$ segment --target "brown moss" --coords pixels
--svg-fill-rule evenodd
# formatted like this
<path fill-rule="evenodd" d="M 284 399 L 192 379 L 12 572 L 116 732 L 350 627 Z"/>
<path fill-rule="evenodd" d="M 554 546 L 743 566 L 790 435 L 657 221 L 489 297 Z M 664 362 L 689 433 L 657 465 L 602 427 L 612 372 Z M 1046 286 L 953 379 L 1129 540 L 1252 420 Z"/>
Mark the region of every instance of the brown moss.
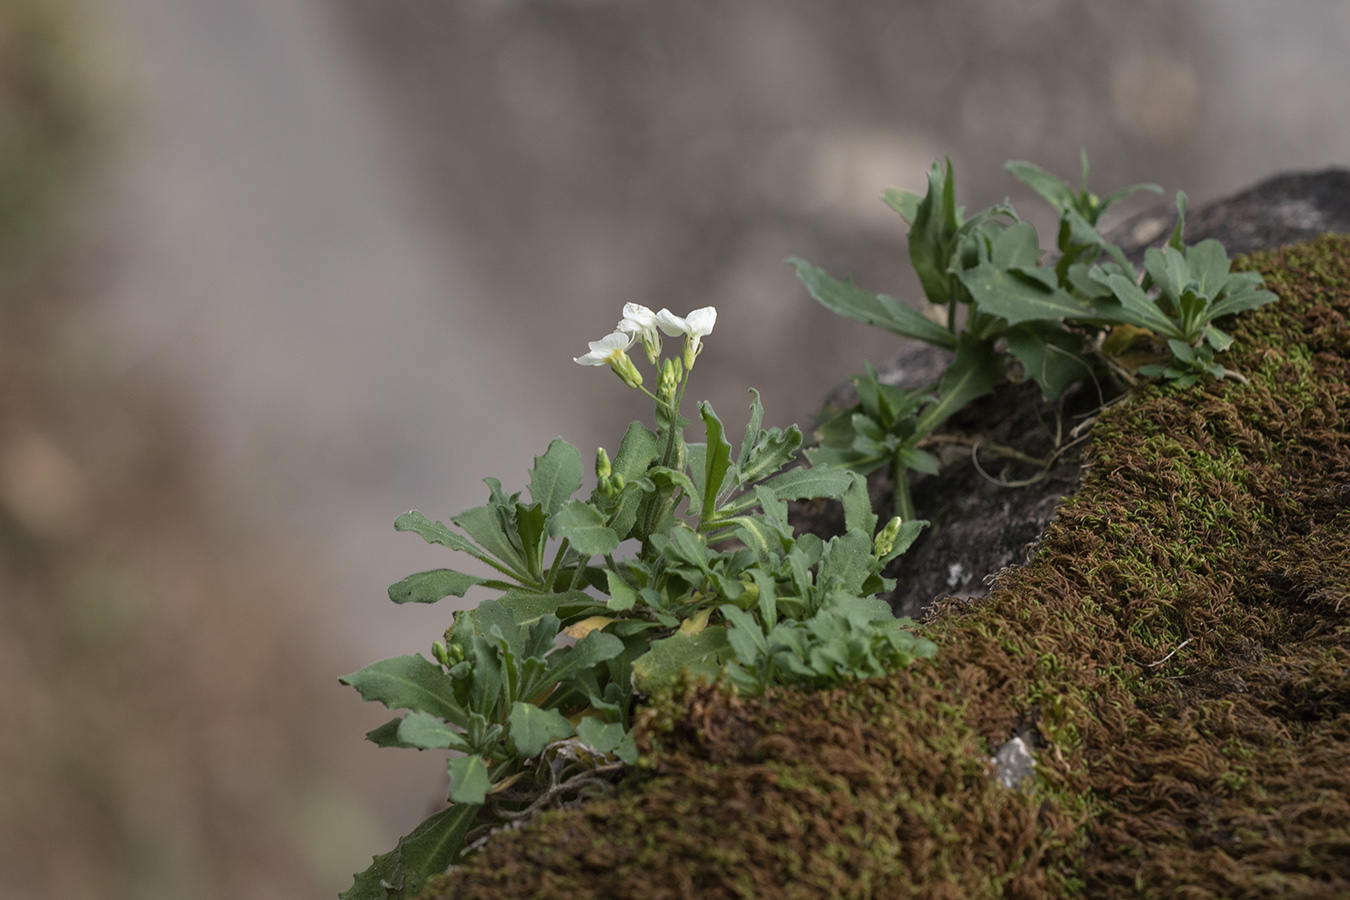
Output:
<path fill-rule="evenodd" d="M 1282 301 L 1242 318 L 1226 364 L 1251 377 L 1250 386 L 1226 380 L 1185 391 L 1148 389 L 1100 417 L 1081 492 L 1063 506 L 1032 565 L 1006 571 L 987 600 L 974 605 L 949 600 L 926 628 L 941 649 L 937 658 L 894 676 L 816 695 L 782 691 L 751 701 L 703 687 L 673 701 L 685 714 L 670 721 L 655 710 L 643 735 L 651 768 L 607 800 L 545 816 L 535 825 L 495 839 L 461 868 L 432 882 L 423 898 L 580 897 L 1171 897 L 1347 896 L 1350 882 L 1350 452 L 1345 418 L 1350 407 L 1350 239 L 1332 237 L 1253 260 Z M 988 753 L 1016 732 L 1037 746 L 1038 768 L 1033 789 L 1009 792 L 989 776 Z"/>

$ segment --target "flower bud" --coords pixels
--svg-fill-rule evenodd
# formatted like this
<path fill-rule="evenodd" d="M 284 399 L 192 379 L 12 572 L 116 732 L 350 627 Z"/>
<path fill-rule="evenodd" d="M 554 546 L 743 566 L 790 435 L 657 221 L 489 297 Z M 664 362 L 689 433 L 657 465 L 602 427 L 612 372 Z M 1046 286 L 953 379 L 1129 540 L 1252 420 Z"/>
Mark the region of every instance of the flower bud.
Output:
<path fill-rule="evenodd" d="M 902 524 L 902 519 L 898 516 L 891 519 L 883 529 L 877 534 L 874 544 L 874 554 L 877 559 L 882 559 L 889 555 L 893 548 Z"/>
<path fill-rule="evenodd" d="M 440 641 L 434 641 L 432 647 L 432 655 L 442 666 L 450 667 L 452 664 L 445 644 Z"/>
<path fill-rule="evenodd" d="M 629 388 L 637 389 L 643 382 L 643 377 L 634 364 L 626 354 L 617 354 L 609 360 L 611 368 Z"/>
<path fill-rule="evenodd" d="M 661 377 L 658 389 L 658 397 L 663 401 L 669 404 L 673 403 L 678 393 L 679 386 L 683 376 L 684 368 L 679 357 L 674 357 L 664 360 L 661 372 Z"/>
<path fill-rule="evenodd" d="M 602 447 L 597 449 L 595 468 L 596 478 L 601 481 L 609 478 L 611 471 L 611 465 L 610 460 L 605 449 Z"/>

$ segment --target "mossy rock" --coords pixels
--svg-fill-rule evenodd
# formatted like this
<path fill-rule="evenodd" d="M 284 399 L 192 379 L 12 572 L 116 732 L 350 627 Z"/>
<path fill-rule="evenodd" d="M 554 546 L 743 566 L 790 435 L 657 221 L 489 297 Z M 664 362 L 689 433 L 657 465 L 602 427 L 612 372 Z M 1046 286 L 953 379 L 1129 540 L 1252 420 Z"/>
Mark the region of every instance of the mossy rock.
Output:
<path fill-rule="evenodd" d="M 1004 571 L 985 600 L 945 602 L 924 626 L 939 655 L 891 677 L 811 695 L 782 689 L 750 700 L 704 685 L 647 712 L 642 729 L 647 765 L 611 795 L 496 836 L 461 867 L 431 881 L 422 898 L 854 898 L 1350 896 L 1350 328 L 1350 237 L 1330 236 L 1283 251 L 1249 257 L 1281 301 L 1239 318 L 1226 364 L 1251 380 L 1212 382 L 1187 390 L 1146 388 L 1099 415 L 1080 491 L 1061 507 L 1031 564 Z M 1035 778 L 1011 790 L 992 777 L 991 753 L 1016 734 L 1035 748 Z"/>

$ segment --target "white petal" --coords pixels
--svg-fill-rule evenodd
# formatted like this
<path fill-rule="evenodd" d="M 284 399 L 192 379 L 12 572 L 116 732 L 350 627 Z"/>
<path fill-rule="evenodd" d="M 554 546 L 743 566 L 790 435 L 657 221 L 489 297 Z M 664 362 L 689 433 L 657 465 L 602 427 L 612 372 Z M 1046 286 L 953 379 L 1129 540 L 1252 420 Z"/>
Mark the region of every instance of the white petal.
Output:
<path fill-rule="evenodd" d="M 709 306 L 691 311 L 686 318 L 687 326 L 691 335 L 707 336 L 714 328 L 717 313 L 715 307 Z"/>
<path fill-rule="evenodd" d="M 634 336 L 617 331 L 603 337 L 600 341 L 588 342 L 589 352 L 583 356 L 574 358 L 574 362 L 584 365 L 607 365 L 616 352 L 625 352 L 634 342 Z"/>
<path fill-rule="evenodd" d="M 664 333 L 670 336 L 689 335 L 689 326 L 684 318 L 674 315 L 667 309 L 663 308 L 656 315 L 656 323 Z"/>
<path fill-rule="evenodd" d="M 618 330 L 627 331 L 649 328 L 656 324 L 656 314 L 650 309 L 642 305 L 633 303 L 626 303 L 623 308 L 622 319 Z"/>

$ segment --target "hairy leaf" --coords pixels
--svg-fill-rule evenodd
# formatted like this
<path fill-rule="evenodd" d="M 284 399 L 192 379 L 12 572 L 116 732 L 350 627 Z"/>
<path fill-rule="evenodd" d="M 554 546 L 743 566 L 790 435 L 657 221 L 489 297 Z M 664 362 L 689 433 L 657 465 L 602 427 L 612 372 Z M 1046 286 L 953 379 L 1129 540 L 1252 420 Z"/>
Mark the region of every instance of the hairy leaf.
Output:
<path fill-rule="evenodd" d="M 411 575 L 390 586 L 388 590 L 388 597 L 394 602 L 400 604 L 409 602 L 426 603 L 434 603 L 448 596 L 463 597 L 469 588 L 484 583 L 485 579 L 448 569 L 437 569 Z"/>
<path fill-rule="evenodd" d="M 606 523 L 605 517 L 594 507 L 579 500 L 573 500 L 564 505 L 550 521 L 549 528 L 553 536 L 567 539 L 575 550 L 588 556 L 609 553 L 619 546 L 619 537 Z"/>
<path fill-rule="evenodd" d="M 560 438 L 555 438 L 543 455 L 535 457 L 530 479 L 529 492 L 532 500 L 540 506 L 546 516 L 553 516 L 581 486 L 582 476 L 582 463 L 578 449 Z"/>
<path fill-rule="evenodd" d="M 652 642 L 649 651 L 633 661 L 632 667 L 634 687 L 645 693 L 651 693 L 659 688 L 674 683 L 686 669 L 696 677 L 711 680 L 716 677 L 718 669 L 717 655 L 729 649 L 724 626 L 710 626 L 693 635 L 677 634 L 665 639 Z"/>
<path fill-rule="evenodd" d="M 397 732 L 397 737 L 401 745 L 423 750 L 430 749 L 447 749 L 466 750 L 467 746 L 461 734 L 453 729 L 442 720 L 426 713 L 414 711 L 402 720 Z"/>
<path fill-rule="evenodd" d="M 447 768 L 450 779 L 449 799 L 456 804 L 480 805 L 485 802 L 487 790 L 492 786 L 486 762 L 483 757 L 479 755 L 453 757 L 448 761 Z"/>
<path fill-rule="evenodd" d="M 1007 269 L 992 263 L 983 263 L 962 273 L 961 279 L 969 291 L 975 304 L 982 312 L 1002 317 L 1011 325 L 1032 321 L 1080 317 L 1089 312 L 1088 308 L 1062 289 L 1052 288 L 1017 271 Z M 1046 269 L 1051 279 L 1054 272 Z"/>
<path fill-rule="evenodd" d="M 402 900 L 416 895 L 430 876 L 440 873 L 454 863 L 478 811 L 478 805 L 456 804 L 428 818 L 400 840 L 394 850 L 374 858 L 372 865 L 356 876 L 351 888 L 339 895 L 339 900 Z"/>
<path fill-rule="evenodd" d="M 731 445 L 725 438 L 723 425 L 708 402 L 704 401 L 700 403 L 700 414 L 705 426 L 706 440 L 702 473 L 702 499 L 701 509 L 705 516 L 711 516 L 717 508 L 716 502 L 721 493 L 725 479 L 731 469 Z"/>
<path fill-rule="evenodd" d="M 462 536 L 452 531 L 440 521 L 433 522 L 420 512 L 414 510 L 398 516 L 395 521 L 395 530 L 400 532 L 411 531 L 421 535 L 428 544 L 440 544 L 455 550 L 481 556 L 482 551 Z"/>
<path fill-rule="evenodd" d="M 452 680 L 439 665 L 429 662 L 417 653 L 382 660 L 351 674 L 339 678 L 339 682 L 355 688 L 365 701 L 377 701 L 391 709 L 403 708 L 426 712 L 462 726 L 467 713 L 455 701 Z"/>
<path fill-rule="evenodd" d="M 532 704 L 516 701 L 512 705 L 508 720 L 510 738 L 520 756 L 530 758 L 538 756 L 549 743 L 571 737 L 574 732 L 572 724 L 560 713 L 555 710 L 545 710 Z"/>

